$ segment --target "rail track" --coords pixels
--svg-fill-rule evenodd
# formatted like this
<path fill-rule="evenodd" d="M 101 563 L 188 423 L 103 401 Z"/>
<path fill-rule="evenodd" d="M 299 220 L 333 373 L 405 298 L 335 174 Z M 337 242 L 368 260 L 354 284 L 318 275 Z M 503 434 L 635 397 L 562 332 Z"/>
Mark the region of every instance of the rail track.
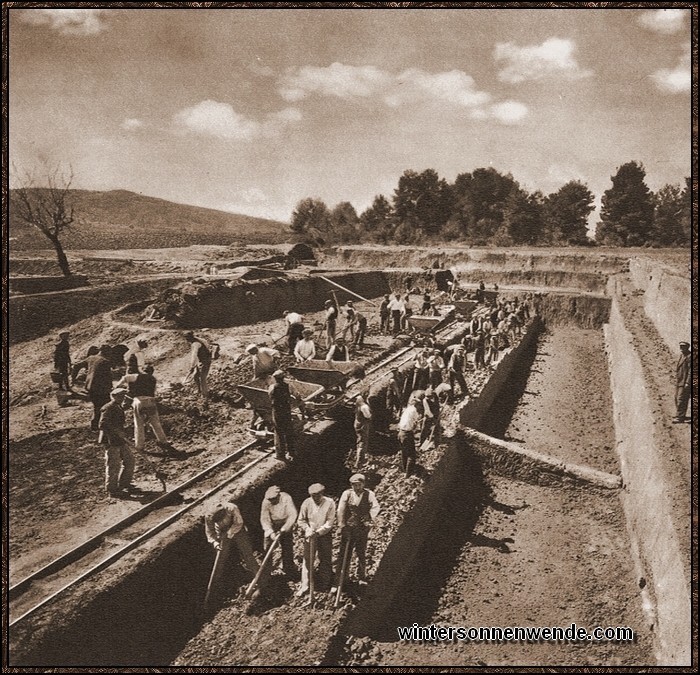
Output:
<path fill-rule="evenodd" d="M 260 439 L 255 439 L 173 488 L 163 493 L 130 514 L 9 587 L 8 592 L 10 628 L 16 627 L 63 594 L 115 563 L 127 554 L 141 546 L 193 509 L 272 455 L 274 451 L 258 446 Z M 379 376 L 370 380 L 371 385 L 386 375 L 386 367 L 407 355 L 398 365 L 402 365 L 413 359 L 416 346 L 409 345 L 389 354 L 367 370 L 365 377 L 383 371 Z M 359 394 L 359 390 L 351 394 L 349 390 L 356 389 L 358 384 L 364 387 L 368 384 L 364 378 L 349 386 L 345 398 L 349 403 Z M 452 329 L 456 319 L 449 319 L 435 332 L 436 336 L 444 335 Z M 225 468 L 228 474 L 222 479 L 220 474 Z M 232 465 L 237 467 L 233 474 L 228 473 Z"/>

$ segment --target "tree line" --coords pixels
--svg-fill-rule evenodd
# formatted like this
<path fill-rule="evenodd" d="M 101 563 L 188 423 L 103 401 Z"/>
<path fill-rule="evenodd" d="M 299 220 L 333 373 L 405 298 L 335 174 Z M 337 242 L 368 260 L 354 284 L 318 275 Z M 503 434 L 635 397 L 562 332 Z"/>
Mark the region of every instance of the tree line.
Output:
<path fill-rule="evenodd" d="M 433 241 L 451 241 L 476 246 L 587 246 L 592 245 L 673 247 L 690 245 L 691 201 L 690 179 L 686 178 L 684 187 L 668 184 L 654 194 L 646 185 L 644 167 L 640 162 L 632 161 L 621 166 L 611 178 L 612 185 L 602 196 L 600 217 L 593 241 L 588 235 L 588 218 L 594 209 L 595 197 L 585 184 L 576 180 L 569 181 L 555 192 L 545 196 L 541 191 L 528 192 L 509 174 L 503 174 L 493 168 L 479 168 L 470 173 L 460 173 L 452 184 L 442 178 L 430 168 L 420 173 L 407 169 L 400 178 L 391 199 L 381 194 L 376 196 L 371 206 L 359 215 L 350 202 L 341 202 L 331 209 L 319 198 L 305 198 L 298 202 L 291 216 L 291 230 L 302 240 L 321 243 L 374 243 L 424 244 Z"/>

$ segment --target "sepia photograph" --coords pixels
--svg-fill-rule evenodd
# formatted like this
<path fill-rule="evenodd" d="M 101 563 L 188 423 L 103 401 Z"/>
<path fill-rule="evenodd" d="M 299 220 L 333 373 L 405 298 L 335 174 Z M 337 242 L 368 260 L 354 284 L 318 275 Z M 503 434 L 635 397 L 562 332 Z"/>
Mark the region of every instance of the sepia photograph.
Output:
<path fill-rule="evenodd" d="M 3 671 L 282 671 L 516 672 L 525 668 L 695 672 L 698 666 L 697 501 L 697 3 L 292 3 L 3 3 Z"/>

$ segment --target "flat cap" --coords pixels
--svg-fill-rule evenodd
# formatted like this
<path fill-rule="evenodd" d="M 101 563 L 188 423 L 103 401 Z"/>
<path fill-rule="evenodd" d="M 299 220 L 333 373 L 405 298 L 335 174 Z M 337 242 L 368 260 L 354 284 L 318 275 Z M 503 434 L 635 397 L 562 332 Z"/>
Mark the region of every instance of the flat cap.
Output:
<path fill-rule="evenodd" d="M 268 488 L 265 494 L 265 498 L 268 499 L 273 499 L 279 495 L 281 491 L 279 487 L 275 485 Z"/>
<path fill-rule="evenodd" d="M 252 343 L 245 348 L 245 350 L 247 353 L 251 353 L 253 351 L 258 349 L 258 347 L 256 344 Z"/>
<path fill-rule="evenodd" d="M 285 375 L 285 371 L 280 369 L 278 369 L 273 373 L 273 377 L 276 378 L 284 377 Z"/>
<path fill-rule="evenodd" d="M 325 487 L 321 484 L 319 483 L 315 483 L 310 486 L 309 485 L 308 491 L 309 495 L 317 494 L 322 492 L 325 491 Z"/>
<path fill-rule="evenodd" d="M 115 396 L 124 395 L 127 393 L 127 389 L 119 387 L 114 389 L 110 392 L 110 396 L 115 397 Z"/>
<path fill-rule="evenodd" d="M 688 347 L 691 345 L 689 343 L 685 341 L 681 341 L 679 344 L 679 346 L 683 346 Z"/>
<path fill-rule="evenodd" d="M 352 475 L 349 481 L 351 483 L 358 482 L 360 481 L 365 482 L 366 478 L 365 478 L 364 474 L 359 473 Z"/>

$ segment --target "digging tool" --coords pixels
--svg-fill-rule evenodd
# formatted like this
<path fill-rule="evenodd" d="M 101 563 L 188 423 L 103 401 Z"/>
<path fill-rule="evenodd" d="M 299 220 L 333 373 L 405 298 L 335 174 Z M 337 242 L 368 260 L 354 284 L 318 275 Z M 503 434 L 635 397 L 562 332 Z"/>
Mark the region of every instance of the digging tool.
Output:
<path fill-rule="evenodd" d="M 347 573 L 349 562 L 351 540 L 349 537 L 346 542 L 343 557 L 340 577 L 338 581 L 338 586 L 336 596 L 334 603 L 334 607 L 338 607 L 339 605 L 343 587 Z"/>
<path fill-rule="evenodd" d="M 269 547 L 257 572 L 254 578 L 249 585 L 245 593 L 245 598 L 250 598 L 259 582 L 269 562 L 271 561 L 273 552 L 279 543 L 281 538 L 279 535 L 274 539 Z"/>
<path fill-rule="evenodd" d="M 314 532 L 309 539 L 309 558 L 308 563 L 309 585 L 309 598 L 307 604 L 309 605 L 313 605 L 315 592 L 315 568 L 316 546 L 316 535 Z"/>
<path fill-rule="evenodd" d="M 214 589 L 222 573 L 230 552 L 231 544 L 231 540 L 224 536 L 217 553 L 210 577 L 204 601 L 204 608 L 207 609 L 209 605 L 213 589 Z"/>
<path fill-rule="evenodd" d="M 359 299 L 370 303 L 372 306 L 376 306 L 376 303 L 356 293 L 341 285 L 322 275 L 319 275 L 322 279 L 346 292 Z M 336 305 L 338 303 L 335 291 L 332 291 L 336 301 Z"/>

